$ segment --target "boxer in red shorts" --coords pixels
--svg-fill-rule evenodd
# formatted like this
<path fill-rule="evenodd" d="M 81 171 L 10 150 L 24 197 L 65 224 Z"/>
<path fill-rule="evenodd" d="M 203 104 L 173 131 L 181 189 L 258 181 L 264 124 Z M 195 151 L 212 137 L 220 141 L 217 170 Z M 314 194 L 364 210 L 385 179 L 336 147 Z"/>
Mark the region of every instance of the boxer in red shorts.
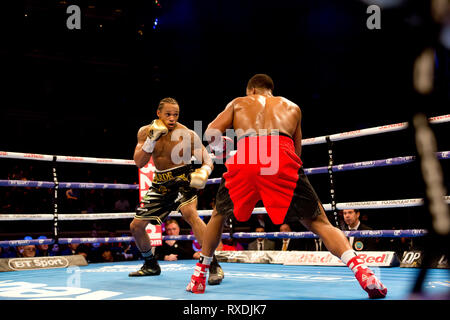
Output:
<path fill-rule="evenodd" d="M 330 224 L 320 200 L 303 171 L 301 158 L 301 110 L 296 104 L 282 97 L 273 96 L 273 80 L 266 74 L 257 74 L 248 81 L 245 97 L 239 97 L 230 102 L 227 106 L 207 128 L 205 135 L 211 142 L 212 149 L 220 149 L 223 142 L 221 135 L 228 129 L 233 128 L 238 140 L 236 153 L 224 163 L 228 171 L 224 174 L 216 196 L 216 204 L 204 235 L 200 259 L 194 270 L 194 274 L 186 290 L 195 293 L 204 293 L 206 276 L 213 254 L 221 239 L 224 223 L 233 213 L 238 221 L 248 221 L 257 201 L 262 200 L 269 216 L 274 224 L 282 224 L 287 215 L 297 217 L 307 229 L 318 235 L 330 252 L 341 259 L 354 273 L 361 286 L 368 294 L 370 298 L 384 298 L 388 291 L 375 275 L 354 252 L 342 231 Z"/>

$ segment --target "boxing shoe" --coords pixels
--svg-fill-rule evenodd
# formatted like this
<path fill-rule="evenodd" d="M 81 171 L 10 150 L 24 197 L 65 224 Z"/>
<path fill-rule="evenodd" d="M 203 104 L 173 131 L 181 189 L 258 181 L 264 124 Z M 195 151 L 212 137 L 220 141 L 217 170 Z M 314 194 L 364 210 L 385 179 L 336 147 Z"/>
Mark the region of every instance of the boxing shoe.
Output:
<path fill-rule="evenodd" d="M 148 276 L 153 276 L 160 275 L 161 271 L 161 269 L 156 259 L 154 257 L 150 259 L 145 261 L 144 265 L 143 265 L 139 271 L 129 273 L 130 278 L 131 277 Z"/>
<path fill-rule="evenodd" d="M 356 256 L 348 261 L 348 266 L 354 273 L 356 278 L 361 286 L 368 294 L 369 298 L 373 299 L 384 298 L 387 293 L 387 289 L 377 278 L 371 269 L 368 268 L 364 263 L 364 261 L 357 256 Z"/>
<path fill-rule="evenodd" d="M 210 266 L 210 268 L 208 280 L 208 284 L 211 285 L 217 285 L 221 283 L 224 277 L 224 273 L 215 256 L 214 256 Z"/>
<path fill-rule="evenodd" d="M 187 291 L 197 294 L 202 294 L 205 292 L 206 286 L 206 276 L 207 270 L 209 266 L 198 262 L 195 267 L 194 269 L 194 273 L 191 277 L 191 281 L 190 282 L 186 288 Z"/>

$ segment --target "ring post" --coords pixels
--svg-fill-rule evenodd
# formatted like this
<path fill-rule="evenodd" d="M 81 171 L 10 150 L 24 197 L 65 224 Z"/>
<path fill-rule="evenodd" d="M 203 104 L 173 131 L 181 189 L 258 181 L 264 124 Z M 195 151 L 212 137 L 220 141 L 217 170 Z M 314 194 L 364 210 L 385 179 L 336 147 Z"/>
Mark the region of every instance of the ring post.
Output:
<path fill-rule="evenodd" d="M 53 158 L 53 169 L 52 167 L 53 174 L 54 186 L 53 207 L 53 235 L 55 243 L 58 243 L 58 194 L 59 184 L 57 176 L 56 167 L 57 158 L 55 155 Z"/>
<path fill-rule="evenodd" d="M 326 136 L 326 141 L 327 143 L 329 160 L 327 169 L 328 171 L 329 180 L 330 186 L 330 198 L 331 210 L 333 213 L 335 221 L 335 224 L 337 228 L 342 229 L 340 226 L 338 219 L 338 215 L 336 202 L 335 195 L 335 190 L 333 174 L 333 167 L 334 163 L 333 152 L 333 143 L 330 138 L 330 136 Z"/>
<path fill-rule="evenodd" d="M 411 121 L 414 133 L 418 164 L 423 182 L 424 190 L 424 209 L 428 217 L 427 225 L 429 232 L 425 238 L 425 245 L 422 263 L 422 267 L 417 277 L 411 293 L 419 295 L 423 293 L 423 286 L 428 269 L 432 261 L 436 254 L 444 253 L 448 256 L 449 252 L 448 247 L 444 252 L 440 252 L 435 246 L 436 243 L 447 243 L 450 236 L 450 214 L 447 203 L 444 200 L 446 190 L 444 184 L 443 172 L 437 157 L 436 156 L 437 142 L 434 134 L 425 115 L 419 112 L 414 115 Z"/>

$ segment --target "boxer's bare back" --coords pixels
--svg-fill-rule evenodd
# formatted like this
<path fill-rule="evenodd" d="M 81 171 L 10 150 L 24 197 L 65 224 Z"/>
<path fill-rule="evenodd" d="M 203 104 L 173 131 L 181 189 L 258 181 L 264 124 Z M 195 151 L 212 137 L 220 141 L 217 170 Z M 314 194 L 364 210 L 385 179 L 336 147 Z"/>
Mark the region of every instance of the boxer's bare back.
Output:
<path fill-rule="evenodd" d="M 227 129 L 233 128 L 238 139 L 243 135 L 256 133 L 258 135 L 265 134 L 269 134 L 274 131 L 286 134 L 293 138 L 297 155 L 301 156 L 301 141 L 302 137 L 301 124 L 301 110 L 296 104 L 283 97 L 277 96 L 273 96 L 269 93 L 251 94 L 244 97 L 239 97 L 231 101 L 227 106 L 223 112 L 219 114 L 215 120 L 211 122 L 209 127 L 217 128 L 223 132 Z"/>

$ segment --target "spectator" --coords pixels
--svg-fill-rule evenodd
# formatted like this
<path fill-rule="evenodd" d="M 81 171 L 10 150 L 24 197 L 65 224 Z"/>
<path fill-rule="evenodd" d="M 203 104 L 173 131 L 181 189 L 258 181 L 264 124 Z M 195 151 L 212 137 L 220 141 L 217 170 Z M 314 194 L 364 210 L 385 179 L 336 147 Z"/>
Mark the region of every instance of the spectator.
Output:
<path fill-rule="evenodd" d="M 101 210 L 101 208 L 98 208 L 97 201 L 97 195 L 95 191 L 97 191 L 94 189 L 92 189 L 85 193 L 84 206 L 84 211 L 87 213 L 93 213 L 97 212 Z"/>
<path fill-rule="evenodd" d="M 413 246 L 413 239 L 411 238 L 402 237 L 400 238 L 386 238 L 387 240 L 387 244 L 385 250 L 394 251 L 396 252 L 399 257 L 402 257 L 404 252 L 407 251 L 415 250 L 417 248 Z"/>
<path fill-rule="evenodd" d="M 13 197 L 12 196 L 11 191 L 7 190 L 8 191 L 4 192 L 2 201 L 1 202 L 0 209 L 2 213 L 15 213 L 12 201 Z"/>
<path fill-rule="evenodd" d="M 0 258 L 13 258 L 17 257 L 17 254 L 13 247 L 0 247 Z"/>
<path fill-rule="evenodd" d="M 349 231 L 358 230 L 372 230 L 371 228 L 361 223 L 359 219 L 360 215 L 360 211 L 357 209 L 347 209 L 340 211 L 342 212 L 345 224 L 343 229 Z M 364 250 L 369 251 L 377 251 L 377 243 L 375 238 L 370 238 L 364 237 L 366 238 L 349 237 L 350 246 L 351 244 L 353 250 L 358 251 Z"/>
<path fill-rule="evenodd" d="M 37 256 L 49 256 L 49 246 L 45 244 L 43 245 L 37 245 L 36 257 Z M 39 236 L 38 239 L 40 240 L 47 239 L 47 237 L 45 236 Z"/>
<path fill-rule="evenodd" d="M 124 261 L 131 260 L 137 260 L 141 257 L 138 249 L 134 242 L 112 242 L 114 243 L 101 245 L 98 250 L 98 255 L 100 262 Z M 108 236 L 111 238 L 119 237 L 115 232 L 110 232 Z M 122 234 L 121 237 L 129 237 L 125 234 Z M 108 256 L 111 255 L 111 257 Z"/>
<path fill-rule="evenodd" d="M 216 250 L 221 251 L 240 251 L 244 250 L 243 246 L 239 243 L 238 243 L 236 239 L 228 238 L 230 239 L 223 239 L 221 243 L 219 245 Z"/>
<path fill-rule="evenodd" d="M 192 247 L 192 241 L 165 240 L 161 246 L 156 247 L 155 255 L 158 260 L 175 261 L 185 259 L 194 259 L 194 255 L 195 253 Z M 165 222 L 165 231 L 167 235 L 179 235 L 180 231 L 179 223 L 174 219 L 170 219 Z"/>
<path fill-rule="evenodd" d="M 49 252 L 49 256 L 59 256 L 60 254 L 60 249 L 59 244 L 55 244 L 57 243 L 53 244 Z"/>
<path fill-rule="evenodd" d="M 80 244 L 77 249 L 75 254 L 83 255 L 86 260 L 89 261 L 89 259 L 90 249 L 89 244 Z"/>
<path fill-rule="evenodd" d="M 272 222 L 268 214 L 253 214 L 250 219 L 249 222 L 251 229 L 255 230 L 258 227 L 263 227 L 266 231 L 267 232 L 273 232 L 277 230 L 278 229 Z"/>
<path fill-rule="evenodd" d="M 110 247 L 111 246 L 103 245 L 105 246 L 101 246 L 99 250 L 99 262 L 109 262 L 120 261 L 124 260 L 120 257 L 116 256 L 113 255 L 112 250 Z"/>
<path fill-rule="evenodd" d="M 81 210 L 79 201 L 80 199 L 80 193 L 78 189 L 73 189 L 71 188 L 67 190 L 65 194 L 66 196 L 67 209 L 65 209 L 69 212 L 80 212 Z"/>
<path fill-rule="evenodd" d="M 119 254 L 123 256 L 123 260 L 136 260 L 140 259 L 140 254 L 139 250 L 134 242 L 121 242 L 123 243 L 119 243 L 118 248 L 119 249 L 116 254 L 119 255 Z M 122 235 L 122 237 L 128 236 L 126 235 Z"/>
<path fill-rule="evenodd" d="M 36 255 L 36 246 L 34 245 L 27 245 L 25 246 L 20 246 L 16 249 L 18 249 L 18 256 L 21 257 L 27 257 L 25 258 L 31 257 L 35 257 Z"/>
<path fill-rule="evenodd" d="M 277 240 L 275 250 L 288 251 L 301 251 L 305 250 L 305 246 L 303 242 L 302 244 L 302 239 L 291 239 L 287 238 L 285 239 Z M 280 226 L 279 231 L 282 232 L 292 232 L 290 225 L 286 223 L 285 223 Z"/>
<path fill-rule="evenodd" d="M 18 246 L 17 249 L 18 257 L 35 257 L 36 255 L 36 246 L 34 245 L 27 245 L 23 246 Z M 26 236 L 25 235 L 24 240 L 32 240 L 32 237 L 30 236 Z"/>
<path fill-rule="evenodd" d="M 78 247 L 80 244 L 78 243 L 69 243 L 65 249 L 61 250 L 60 249 L 60 254 L 63 255 L 72 255 L 76 254 L 76 251 Z"/>
<path fill-rule="evenodd" d="M 399 237 L 387 238 L 382 238 L 378 244 L 377 247 L 378 250 L 395 251 L 398 257 L 402 257 L 404 252 L 406 251 L 419 250 L 423 249 L 416 243 L 413 244 L 413 239 L 415 240 L 419 238 Z M 392 227 L 392 230 L 396 230 L 396 227 Z"/>
<path fill-rule="evenodd" d="M 87 259 L 88 259 L 89 251 L 89 249 L 86 244 L 72 243 L 70 243 L 66 249 L 61 251 L 60 255 L 78 255 L 78 254 L 82 255 Z"/>
<path fill-rule="evenodd" d="M 88 262 L 100 262 L 102 258 L 101 259 L 102 251 L 102 244 L 98 242 L 97 243 L 93 243 L 88 255 Z"/>
<path fill-rule="evenodd" d="M 252 242 L 250 242 L 248 246 L 248 250 L 254 250 L 258 251 L 269 250 L 275 250 L 275 242 L 271 240 L 263 238 L 258 238 Z M 265 232 L 265 230 L 263 226 L 255 228 L 255 232 L 261 233 L 259 232 Z"/>
<path fill-rule="evenodd" d="M 118 200 L 115 201 L 114 206 L 114 211 L 117 212 L 128 212 L 130 209 L 130 204 L 128 200 L 122 195 L 120 195 L 119 197 L 118 195 Z"/>

